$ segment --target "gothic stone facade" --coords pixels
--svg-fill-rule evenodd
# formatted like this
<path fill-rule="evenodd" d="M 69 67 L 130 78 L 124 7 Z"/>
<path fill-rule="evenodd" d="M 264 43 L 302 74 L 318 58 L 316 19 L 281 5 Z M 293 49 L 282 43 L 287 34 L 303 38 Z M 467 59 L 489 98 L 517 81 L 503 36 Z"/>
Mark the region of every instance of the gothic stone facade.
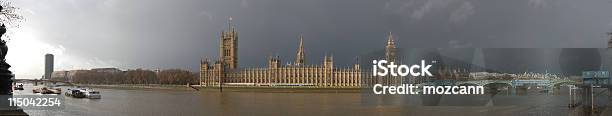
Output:
<path fill-rule="evenodd" d="M 201 84 L 205 86 L 218 86 L 220 82 L 226 85 L 257 86 L 305 86 L 336 87 L 340 86 L 351 87 L 359 87 L 360 85 L 362 73 L 358 64 L 351 68 L 335 68 L 333 65 L 333 57 L 325 57 L 324 63 L 321 65 L 281 65 L 278 57 L 270 57 L 268 62 L 268 67 L 264 68 L 253 68 L 235 69 L 233 70 L 223 66 L 223 62 L 216 62 L 210 66 L 207 60 L 202 61 L 201 76 Z"/>
<path fill-rule="evenodd" d="M 237 44 L 238 38 L 238 32 L 229 22 L 229 30 L 221 32 L 220 45 L 220 58 L 213 63 L 206 59 L 202 59 L 200 63 L 200 84 L 204 86 L 234 85 L 237 86 L 306 86 L 329 87 L 360 87 L 364 84 L 369 83 L 377 83 L 389 80 L 376 80 L 367 74 L 368 71 L 363 72 L 358 63 L 355 64 L 351 67 L 339 68 L 334 66 L 333 57 L 326 56 L 321 64 L 309 65 L 305 63 L 304 47 L 302 35 L 300 35 L 300 41 L 296 56 L 295 63 L 285 65 L 281 64 L 281 60 L 278 56 L 274 57 L 270 56 L 268 59 L 268 66 L 257 68 L 238 68 Z M 395 61 L 395 45 L 390 32 L 389 35 L 386 48 L 386 60 Z"/>

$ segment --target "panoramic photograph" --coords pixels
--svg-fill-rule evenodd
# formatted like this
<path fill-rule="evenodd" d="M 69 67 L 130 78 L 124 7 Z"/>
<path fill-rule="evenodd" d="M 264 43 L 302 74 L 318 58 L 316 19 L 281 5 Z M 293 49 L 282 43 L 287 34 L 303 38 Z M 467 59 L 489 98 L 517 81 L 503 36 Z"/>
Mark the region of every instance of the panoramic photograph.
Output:
<path fill-rule="evenodd" d="M 610 73 L 612 69 L 612 13 L 612 0 L 490 0 L 484 1 L 462 0 L 210 0 L 0 0 L 0 115 L 35 116 L 458 116 L 612 116 L 612 84 Z"/>

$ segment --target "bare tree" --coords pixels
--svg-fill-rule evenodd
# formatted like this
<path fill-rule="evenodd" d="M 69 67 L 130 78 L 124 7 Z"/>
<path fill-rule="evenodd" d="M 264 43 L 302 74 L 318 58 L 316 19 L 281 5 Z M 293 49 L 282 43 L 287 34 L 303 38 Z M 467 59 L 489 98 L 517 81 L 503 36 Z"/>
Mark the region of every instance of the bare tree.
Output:
<path fill-rule="evenodd" d="M 167 69 L 169 70 L 164 70 L 159 73 L 160 84 L 179 84 L 177 85 L 184 84 L 195 84 L 196 82 L 196 75 L 190 71 L 186 70 L 176 69 Z"/>
<path fill-rule="evenodd" d="M 2 41 L 7 41 L 12 39 L 11 36 L 12 31 L 10 31 L 15 29 L 13 28 L 19 28 L 21 23 L 21 22 L 25 20 L 23 16 L 22 16 L 20 12 L 20 8 L 13 6 L 12 2 L 2 0 L 4 1 L 0 1 L 0 22 L 1 24 L 6 26 L 7 30 L 9 30 Z"/>

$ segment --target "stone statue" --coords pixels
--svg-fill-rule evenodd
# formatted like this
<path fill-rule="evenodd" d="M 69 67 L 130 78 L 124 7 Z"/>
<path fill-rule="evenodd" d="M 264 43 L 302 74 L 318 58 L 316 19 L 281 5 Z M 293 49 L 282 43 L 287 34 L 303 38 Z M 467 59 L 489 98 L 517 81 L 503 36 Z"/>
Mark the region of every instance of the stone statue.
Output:
<path fill-rule="evenodd" d="M 6 45 L 6 41 L 1 38 L 6 32 L 6 27 L 3 23 L 0 27 L 0 95 L 11 95 L 12 93 L 12 81 L 13 75 L 11 71 L 9 69 L 11 66 L 6 62 L 6 58 L 5 60 L 8 51 L 8 47 Z M 2 10 L 2 8 L 0 5 L 0 10 Z"/>
<path fill-rule="evenodd" d="M 2 20 L 0 28 L 0 99 L 7 99 L 13 97 L 12 92 L 12 85 L 13 81 L 12 79 L 14 76 L 9 69 L 11 67 L 6 61 L 6 57 L 8 50 L 6 43 L 6 38 L 1 37 L 7 32 L 7 28 L 5 24 L 6 23 L 12 24 L 10 22 L 22 19 L 22 17 L 14 12 L 16 8 L 11 6 L 4 1 L 4 2 L 0 7 L 0 15 L 5 15 L 3 16 L 7 18 Z M 0 115 L 23 115 L 27 116 L 28 114 L 24 112 L 21 108 L 17 107 L 10 107 L 7 101 L 0 101 Z"/>
<path fill-rule="evenodd" d="M 2 18 L 0 20 L 1 25 L 0 28 L 0 95 L 12 95 L 12 79 L 14 76 L 10 70 L 8 69 L 11 67 L 6 61 L 6 57 L 8 49 L 7 44 L 6 46 L 7 40 L 11 39 L 3 36 L 7 32 L 7 28 L 19 27 L 19 22 L 24 18 L 17 12 L 19 8 L 15 7 L 11 5 L 11 2 L 7 1 L 0 0 L 0 15 L 2 15 Z"/>

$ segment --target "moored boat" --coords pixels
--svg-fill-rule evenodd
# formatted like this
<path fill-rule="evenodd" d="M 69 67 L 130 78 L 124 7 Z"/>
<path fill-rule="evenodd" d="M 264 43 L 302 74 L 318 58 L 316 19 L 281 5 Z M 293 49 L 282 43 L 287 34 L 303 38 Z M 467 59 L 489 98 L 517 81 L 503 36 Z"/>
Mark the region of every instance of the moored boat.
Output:
<path fill-rule="evenodd" d="M 85 95 L 85 93 L 84 93 L 79 89 L 70 89 L 70 88 L 65 92 L 65 96 L 77 98 L 83 98 L 87 97 Z"/>

